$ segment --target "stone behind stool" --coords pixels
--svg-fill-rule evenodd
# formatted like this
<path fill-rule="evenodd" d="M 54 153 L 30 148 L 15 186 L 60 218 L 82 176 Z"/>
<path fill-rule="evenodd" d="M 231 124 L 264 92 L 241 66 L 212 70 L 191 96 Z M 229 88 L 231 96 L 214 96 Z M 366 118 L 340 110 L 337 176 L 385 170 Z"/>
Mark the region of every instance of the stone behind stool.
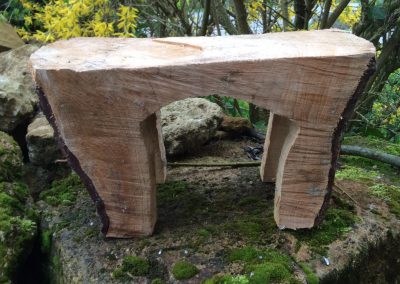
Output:
<path fill-rule="evenodd" d="M 29 123 L 26 139 L 27 142 L 29 159 L 31 163 L 37 166 L 47 166 L 54 163 L 57 159 L 61 159 L 62 157 L 61 153 L 56 144 L 54 136 L 54 131 L 52 127 L 51 127 L 43 113 L 38 113 L 34 119 L 30 125 Z"/>
<path fill-rule="evenodd" d="M 161 109 L 161 121 L 162 131 L 166 153 L 168 155 L 175 155 L 187 153 L 195 150 L 212 138 L 215 134 L 223 118 L 223 112 L 220 106 L 205 99 L 201 98 L 190 98 L 174 102 L 162 108 Z"/>

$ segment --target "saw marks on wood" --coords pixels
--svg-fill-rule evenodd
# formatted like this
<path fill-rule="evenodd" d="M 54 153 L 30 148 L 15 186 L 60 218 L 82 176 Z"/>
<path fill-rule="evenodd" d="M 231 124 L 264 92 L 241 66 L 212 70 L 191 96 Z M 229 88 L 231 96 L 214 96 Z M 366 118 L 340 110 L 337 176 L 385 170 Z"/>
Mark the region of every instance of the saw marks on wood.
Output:
<path fill-rule="evenodd" d="M 346 106 L 353 95 L 375 51 L 372 44 L 351 34 L 334 30 L 221 37 L 196 37 L 153 39 L 81 38 L 57 42 L 41 48 L 31 56 L 32 71 L 41 95 L 42 106 L 48 101 L 47 115 L 53 124 L 65 149 L 77 159 L 70 158 L 74 169 L 89 180 L 89 189 L 96 192 L 96 203 L 104 225 L 103 231 L 110 237 L 128 237 L 152 234 L 157 217 L 155 185 L 165 180 L 166 162 L 158 116 L 159 109 L 171 102 L 189 97 L 217 94 L 242 99 L 270 110 L 272 114 L 269 124 L 261 170 L 261 179 L 276 182 L 275 205 L 275 219 L 278 226 L 292 229 L 313 227 L 327 197 L 333 177 L 328 175 L 336 161 L 332 143 L 337 125 Z"/>

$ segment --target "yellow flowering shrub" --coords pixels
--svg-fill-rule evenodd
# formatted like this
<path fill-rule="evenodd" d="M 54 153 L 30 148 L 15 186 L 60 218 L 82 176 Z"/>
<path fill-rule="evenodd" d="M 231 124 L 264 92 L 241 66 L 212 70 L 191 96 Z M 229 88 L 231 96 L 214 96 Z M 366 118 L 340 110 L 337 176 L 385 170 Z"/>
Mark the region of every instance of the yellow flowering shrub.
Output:
<path fill-rule="evenodd" d="M 245 2 L 245 6 L 246 6 L 248 14 L 248 20 L 253 21 L 255 21 L 259 19 L 260 17 L 260 13 L 265 10 L 265 9 L 262 3 L 264 1 L 260 0 L 251 0 L 253 1 L 249 1 Z"/>
<path fill-rule="evenodd" d="M 138 11 L 136 8 L 119 4 L 115 4 L 116 1 L 104 0 L 51 0 L 43 5 L 37 3 L 33 3 L 28 0 L 21 0 L 23 7 L 30 12 L 24 18 L 24 27 L 20 28 L 18 32 L 22 38 L 27 40 L 34 39 L 43 42 L 51 42 L 60 39 L 67 39 L 73 37 L 108 37 L 112 36 L 125 37 L 134 37 L 137 26 Z M 31 29 L 32 25 L 40 27 L 39 29 Z"/>

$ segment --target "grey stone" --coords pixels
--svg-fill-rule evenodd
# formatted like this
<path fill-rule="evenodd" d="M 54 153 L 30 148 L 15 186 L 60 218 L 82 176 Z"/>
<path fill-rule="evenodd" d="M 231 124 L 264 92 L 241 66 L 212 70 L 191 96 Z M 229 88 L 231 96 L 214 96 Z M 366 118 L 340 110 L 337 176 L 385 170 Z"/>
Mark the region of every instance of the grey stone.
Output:
<path fill-rule="evenodd" d="M 38 49 L 38 47 L 31 45 L 24 45 L 20 47 L 0 54 L 0 131 L 11 132 L 21 123 L 33 115 L 38 103 L 38 97 L 34 92 L 32 76 L 31 75 L 28 64 L 29 58 L 32 53 Z"/>
<path fill-rule="evenodd" d="M 171 103 L 161 109 L 161 121 L 163 137 L 167 155 L 174 155 L 187 153 L 196 149 L 201 146 L 214 136 L 223 118 L 223 111 L 218 105 L 202 98 L 190 98 Z"/>
<path fill-rule="evenodd" d="M 62 157 L 61 153 L 57 146 L 54 136 L 54 131 L 43 114 L 39 113 L 28 127 L 26 138 L 29 158 L 31 163 L 38 166 L 47 166 L 54 163 L 55 160 L 63 158 Z"/>

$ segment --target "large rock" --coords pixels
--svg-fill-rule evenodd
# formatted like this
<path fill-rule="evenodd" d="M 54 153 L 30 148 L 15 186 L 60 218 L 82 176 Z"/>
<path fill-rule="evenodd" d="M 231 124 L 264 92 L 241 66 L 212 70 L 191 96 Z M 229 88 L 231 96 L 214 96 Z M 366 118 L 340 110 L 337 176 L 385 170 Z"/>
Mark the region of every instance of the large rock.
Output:
<path fill-rule="evenodd" d="M 22 154 L 20 149 L 18 145 L 11 136 L 5 133 L 0 131 L 0 182 L 5 181 L 12 181 L 17 178 L 20 177 L 22 168 Z"/>
<path fill-rule="evenodd" d="M 161 109 L 161 117 L 162 131 L 167 155 L 174 155 L 186 153 L 197 148 L 205 143 L 211 138 L 213 137 L 223 118 L 223 111 L 218 105 L 202 98 L 191 98 L 174 102 Z"/>
<path fill-rule="evenodd" d="M 11 25 L 0 19 L 0 52 L 1 52 L 24 45 L 24 43 L 22 40 L 18 35 L 15 30 Z"/>
<path fill-rule="evenodd" d="M 0 131 L 11 132 L 22 122 L 31 116 L 34 112 L 38 103 L 38 98 L 34 92 L 32 77 L 28 67 L 29 56 L 38 49 L 36 46 L 29 45 L 25 45 L 18 48 L 0 54 Z"/>
<path fill-rule="evenodd" d="M 54 161 L 61 158 L 62 156 L 56 144 L 54 136 L 54 131 L 43 114 L 44 113 L 39 113 L 28 127 L 26 138 L 28 150 L 29 159 L 32 164 L 39 166 L 47 166 L 54 163 Z"/>

